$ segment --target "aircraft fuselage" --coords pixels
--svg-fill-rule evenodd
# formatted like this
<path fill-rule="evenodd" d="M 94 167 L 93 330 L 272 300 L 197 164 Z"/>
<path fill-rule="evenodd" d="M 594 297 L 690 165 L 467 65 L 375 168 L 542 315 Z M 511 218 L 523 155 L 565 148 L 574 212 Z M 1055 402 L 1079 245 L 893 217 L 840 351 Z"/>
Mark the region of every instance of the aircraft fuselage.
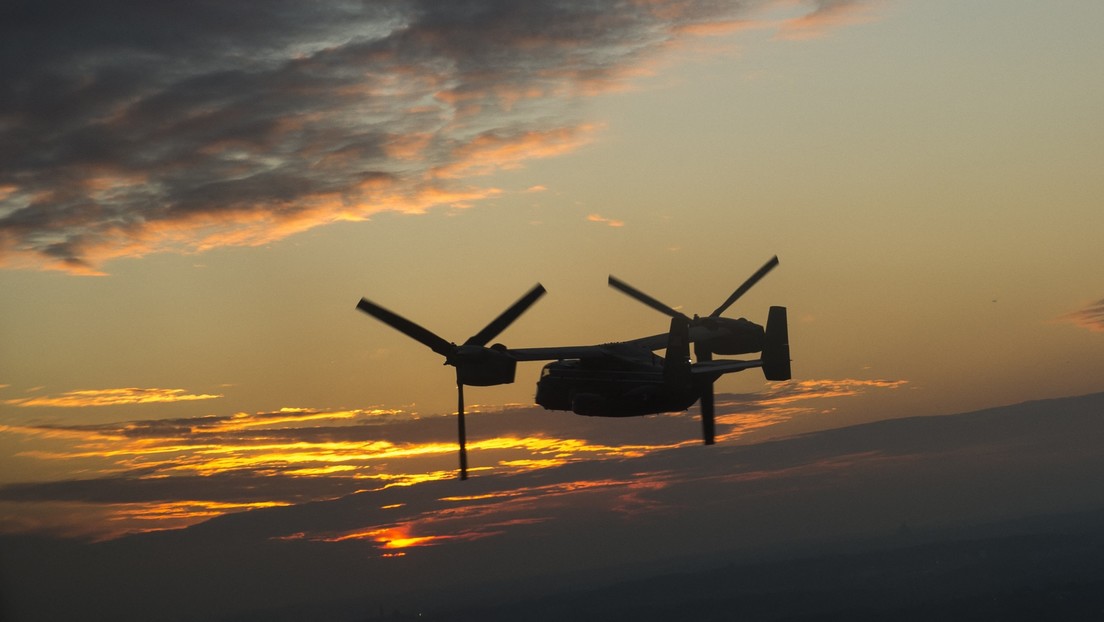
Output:
<path fill-rule="evenodd" d="M 549 410 L 563 410 L 586 416 L 627 417 L 686 410 L 696 402 L 701 392 L 691 381 L 675 382 L 665 379 L 663 361 L 657 357 L 652 363 L 627 363 L 620 361 L 614 366 L 607 360 L 560 360 L 545 365 L 537 384 L 536 403 Z"/>

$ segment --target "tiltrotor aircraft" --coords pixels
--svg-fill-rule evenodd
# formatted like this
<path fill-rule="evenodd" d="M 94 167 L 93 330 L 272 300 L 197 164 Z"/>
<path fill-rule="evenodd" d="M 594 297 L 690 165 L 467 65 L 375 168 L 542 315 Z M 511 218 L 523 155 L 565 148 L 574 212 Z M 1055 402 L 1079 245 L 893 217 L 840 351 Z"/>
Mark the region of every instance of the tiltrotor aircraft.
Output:
<path fill-rule="evenodd" d="M 598 345 L 509 349 L 501 344 L 487 345 L 521 315 L 546 292 L 539 283 L 481 330 L 459 346 L 363 297 L 356 307 L 445 357 L 445 363 L 456 368 L 460 479 L 467 479 L 466 433 L 463 386 L 490 386 L 514 382 L 518 361 L 547 361 L 537 382 L 536 403 L 547 409 L 571 411 L 584 416 L 627 417 L 686 410 L 700 400 L 704 444 L 714 444 L 714 382 L 723 375 L 759 366 L 768 380 L 787 380 L 791 378 L 786 307 L 770 306 L 766 328 L 747 320 L 720 317 L 731 305 L 779 263 L 773 256 L 707 317 L 689 317 L 610 275 L 610 286 L 671 317 L 669 332 L 632 340 Z M 756 360 L 713 359 L 713 354 L 733 355 L 761 353 Z M 695 362 L 690 361 L 690 344 L 694 345 Z M 664 349 L 662 358 L 653 352 Z"/>

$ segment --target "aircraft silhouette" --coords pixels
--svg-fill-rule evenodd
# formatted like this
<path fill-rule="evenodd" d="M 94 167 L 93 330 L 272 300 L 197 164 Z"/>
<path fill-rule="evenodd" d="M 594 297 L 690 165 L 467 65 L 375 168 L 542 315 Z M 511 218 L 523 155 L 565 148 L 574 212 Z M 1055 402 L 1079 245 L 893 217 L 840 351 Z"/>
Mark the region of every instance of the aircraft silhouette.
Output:
<path fill-rule="evenodd" d="M 501 344 L 486 345 L 510 325 L 546 292 L 540 283 L 533 288 L 480 331 L 459 346 L 363 297 L 356 307 L 445 357 L 445 364 L 456 367 L 460 479 L 467 479 L 466 432 L 463 387 L 508 384 L 515 380 L 517 361 L 552 360 L 544 366 L 537 384 L 536 403 L 549 410 L 568 410 L 584 416 L 626 417 L 686 410 L 700 399 L 704 444 L 713 444 L 715 435 L 713 385 L 722 375 L 760 366 L 768 380 L 787 380 L 791 377 L 786 309 L 777 305 L 770 308 L 766 328 L 743 318 L 733 320 L 720 315 L 779 263 L 775 256 L 734 291 L 725 302 L 706 317 L 689 317 L 611 276 L 610 286 L 673 318 L 667 333 L 626 341 L 596 345 L 509 349 Z M 744 354 L 762 352 L 758 360 L 713 359 L 713 354 Z M 693 342 L 697 362 L 690 362 L 689 349 Z M 653 352 L 665 348 L 662 359 Z"/>

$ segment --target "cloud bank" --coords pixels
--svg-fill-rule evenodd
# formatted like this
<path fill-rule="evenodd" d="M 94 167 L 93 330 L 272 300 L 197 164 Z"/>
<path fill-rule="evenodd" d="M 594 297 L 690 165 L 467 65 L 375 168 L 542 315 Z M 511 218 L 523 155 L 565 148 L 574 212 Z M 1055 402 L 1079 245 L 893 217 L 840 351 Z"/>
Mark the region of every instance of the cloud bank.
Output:
<path fill-rule="evenodd" d="M 137 420 L 100 424 L 0 426 L 0 441 L 16 442 L 21 449 L 13 458 L 33 466 L 66 465 L 73 477 L 41 482 L 17 482 L 0 487 L 0 532 L 43 531 L 104 536 L 185 526 L 225 513 L 338 498 L 358 492 L 416 486 L 456 478 L 455 420 L 452 416 L 417 419 L 397 410 L 362 409 L 341 411 L 287 408 L 271 412 Z M 553 489 L 575 490 L 584 484 L 574 474 L 603 463 L 620 463 L 631 473 L 639 461 L 665 452 L 700 449 L 697 412 L 629 419 L 593 418 L 545 411 L 535 407 L 513 407 L 470 415 L 468 424 L 470 467 L 476 479 L 532 474 L 543 482 L 542 495 Z M 817 400 L 897 388 L 902 382 L 843 379 L 789 383 L 762 393 L 717 395 L 717 440 L 730 444 L 748 433 L 801 416 L 815 416 L 823 411 Z M 620 472 L 617 485 L 603 489 L 619 489 L 637 480 Z M 334 533 L 325 538 L 377 537 L 381 534 Z"/>
<path fill-rule="evenodd" d="M 793 3 L 776 0 L 678 2 L 674 0 L 519 2 L 500 0 L 334 2 L 321 4 L 279 0 L 258 4 L 199 1 L 183 5 L 167 2 L 47 0 L 7 4 L 0 14 L 0 145 L 0 266 L 96 274 L 107 260 L 164 251 L 195 252 L 226 245 L 259 245 L 330 222 L 364 219 L 383 210 L 417 213 L 435 206 L 466 205 L 499 192 L 472 179 L 535 158 L 565 153 L 592 139 L 598 127 L 572 112 L 580 99 L 618 87 L 647 60 L 680 37 L 750 20 L 776 6 L 793 12 Z M 836 22 L 860 0 L 818 0 L 800 4 L 798 14 L 764 23 L 810 31 Z"/>

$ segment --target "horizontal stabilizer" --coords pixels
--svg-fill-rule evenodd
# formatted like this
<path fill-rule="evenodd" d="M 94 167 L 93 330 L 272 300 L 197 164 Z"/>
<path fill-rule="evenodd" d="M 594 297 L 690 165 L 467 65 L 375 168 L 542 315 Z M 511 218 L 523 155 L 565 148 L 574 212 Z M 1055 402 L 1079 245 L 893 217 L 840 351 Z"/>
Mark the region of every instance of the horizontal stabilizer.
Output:
<path fill-rule="evenodd" d="M 764 366 L 761 360 L 755 360 L 716 360 L 694 363 L 691 368 L 691 372 L 695 374 L 714 374 L 719 375 L 736 372 L 751 368 Z"/>

